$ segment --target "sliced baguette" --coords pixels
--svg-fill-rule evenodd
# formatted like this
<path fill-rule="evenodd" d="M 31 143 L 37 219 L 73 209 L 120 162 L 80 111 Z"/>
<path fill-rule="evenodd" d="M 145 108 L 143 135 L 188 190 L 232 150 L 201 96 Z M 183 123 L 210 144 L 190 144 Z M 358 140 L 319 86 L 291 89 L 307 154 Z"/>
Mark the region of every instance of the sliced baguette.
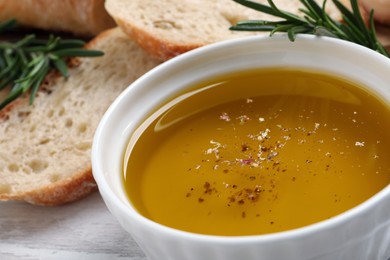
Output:
<path fill-rule="evenodd" d="M 230 26 L 235 25 L 238 21 L 245 20 L 261 19 L 268 20 L 275 20 L 280 19 L 242 6 L 232 0 L 184 0 L 180 1 L 174 0 L 162 0 L 158 1 L 148 0 L 144 1 L 124 0 L 106 0 L 105 6 L 107 10 L 123 30 L 134 39 L 146 50 L 154 56 L 161 60 L 167 60 L 177 55 L 195 48 L 215 42 L 238 37 L 242 37 L 253 34 L 259 34 L 259 32 L 240 32 L 228 30 Z M 282 9 L 294 13 L 298 13 L 302 5 L 298 0 L 274 0 L 275 4 Z M 341 20 L 341 15 L 331 1 L 327 1 L 327 12 L 335 19 Z M 257 2 L 268 4 L 266 0 L 257 0 Z M 322 5 L 322 0 L 317 1 Z"/>
<path fill-rule="evenodd" d="M 4 21 L 10 19 L 15 19 L 21 24 L 25 26 L 41 29 L 69 32 L 79 35 L 91 36 L 95 35 L 104 30 L 115 27 L 115 22 L 106 11 L 104 7 L 104 0 L 19 0 L 0 0 L 0 21 Z"/>
<path fill-rule="evenodd" d="M 102 33 L 89 44 L 88 48 L 98 49 L 105 52 L 104 57 L 94 58 L 81 58 L 75 67 L 70 69 L 70 77 L 66 80 L 59 76 L 50 80 L 45 87 L 46 91 L 40 91 L 32 106 L 28 105 L 27 100 L 20 100 L 0 113 L 0 200 L 23 200 L 33 204 L 44 205 L 57 205 L 80 199 L 97 188 L 91 172 L 90 152 L 94 131 L 101 117 L 113 100 L 134 80 L 159 63 L 143 51 L 137 44 L 116 28 Z"/>

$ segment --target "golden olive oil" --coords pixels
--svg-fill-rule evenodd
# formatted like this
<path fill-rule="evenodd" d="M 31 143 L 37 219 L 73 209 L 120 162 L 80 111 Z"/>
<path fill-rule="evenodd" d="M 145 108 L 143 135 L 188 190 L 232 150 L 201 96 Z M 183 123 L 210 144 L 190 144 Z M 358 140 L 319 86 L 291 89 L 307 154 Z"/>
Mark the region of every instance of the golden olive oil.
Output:
<path fill-rule="evenodd" d="M 286 69 L 264 69 L 221 76 L 201 82 L 193 87 L 191 92 L 177 98 L 173 105 L 164 111 L 156 112 L 148 124 L 141 126 L 140 136 L 132 143 L 130 156 L 125 161 L 124 182 L 130 200 L 141 214 L 154 221 L 177 229 L 204 234 L 235 236 L 272 233 L 300 227 L 333 217 L 363 202 L 385 187 L 390 181 L 390 109 L 380 98 L 358 86 L 343 79 L 310 71 Z"/>

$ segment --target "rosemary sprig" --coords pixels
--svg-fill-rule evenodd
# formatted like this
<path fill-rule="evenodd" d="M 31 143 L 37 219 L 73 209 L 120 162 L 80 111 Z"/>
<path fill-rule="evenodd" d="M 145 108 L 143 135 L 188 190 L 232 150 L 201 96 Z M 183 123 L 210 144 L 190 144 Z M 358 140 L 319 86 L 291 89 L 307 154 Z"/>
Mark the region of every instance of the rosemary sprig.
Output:
<path fill-rule="evenodd" d="M 30 95 L 29 103 L 32 104 L 40 86 L 47 74 L 52 70 L 58 70 L 66 79 L 68 76 L 68 67 L 66 61 L 67 58 L 76 56 L 83 57 L 91 57 L 102 56 L 103 52 L 95 50 L 89 50 L 83 49 L 85 42 L 80 40 L 66 39 L 51 35 L 45 40 L 37 39 L 36 35 L 30 34 L 15 42 L 5 41 L 0 41 L 0 91 L 10 86 L 10 90 L 4 100 L 0 100 L 0 109 L 1 109 L 28 91 Z M 0 33 L 8 32 L 14 30 L 16 23 L 13 19 L 0 24 Z"/>
<path fill-rule="evenodd" d="M 302 13 L 302 16 L 297 15 L 280 9 L 274 4 L 272 0 L 267 0 L 269 5 L 266 5 L 248 0 L 232 0 L 240 4 L 253 9 L 282 19 L 278 21 L 252 20 L 239 22 L 230 28 L 231 30 L 252 31 L 269 31 L 271 36 L 278 32 L 285 32 L 291 41 L 295 40 L 297 34 L 311 34 L 319 36 L 329 36 L 353 42 L 364 46 L 374 50 L 388 57 L 390 55 L 377 38 L 373 16 L 373 9 L 370 13 L 369 20 L 369 26 L 364 22 L 358 6 L 357 0 L 350 0 L 352 10 L 350 10 L 337 0 L 332 0 L 335 5 L 342 15 L 344 22 L 336 21 L 329 16 L 326 12 L 326 0 L 324 0 L 322 6 L 318 5 L 315 0 L 300 0 L 303 7 L 299 9 Z"/>

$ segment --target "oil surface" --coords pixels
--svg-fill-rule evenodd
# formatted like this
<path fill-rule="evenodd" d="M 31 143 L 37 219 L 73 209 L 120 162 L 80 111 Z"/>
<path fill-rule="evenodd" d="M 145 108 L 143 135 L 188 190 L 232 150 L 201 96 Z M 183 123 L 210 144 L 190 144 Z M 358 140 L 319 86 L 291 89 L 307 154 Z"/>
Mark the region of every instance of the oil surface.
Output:
<path fill-rule="evenodd" d="M 269 69 L 229 75 L 201 82 L 195 86 L 192 94 L 178 102 L 147 125 L 138 139 L 131 146 L 132 151 L 125 167 L 124 182 L 130 200 L 141 214 L 161 224 L 182 230 L 204 234 L 223 235 L 250 235 L 270 233 L 301 227 L 335 216 L 363 202 L 382 189 L 390 182 L 390 112 L 388 107 L 378 98 L 359 87 L 341 79 L 308 71 L 281 69 Z"/>

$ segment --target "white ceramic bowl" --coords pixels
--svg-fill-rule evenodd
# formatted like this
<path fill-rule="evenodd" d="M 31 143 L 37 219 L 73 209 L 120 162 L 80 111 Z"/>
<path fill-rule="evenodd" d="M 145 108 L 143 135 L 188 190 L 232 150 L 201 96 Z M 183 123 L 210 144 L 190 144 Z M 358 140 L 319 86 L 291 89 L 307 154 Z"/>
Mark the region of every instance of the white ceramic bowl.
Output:
<path fill-rule="evenodd" d="M 193 83 L 203 78 L 240 69 L 251 68 L 286 66 L 308 68 L 342 76 L 368 87 L 381 95 L 390 105 L 390 60 L 366 48 L 347 42 L 329 38 L 321 38 L 309 36 L 300 36 L 295 42 L 291 42 L 284 36 L 252 37 L 219 43 L 198 49 L 173 59 L 152 70 L 135 82 L 118 97 L 103 117 L 95 135 L 92 152 L 93 173 L 102 196 L 109 209 L 125 229 L 131 234 L 150 260 L 255 260 L 273 259 L 304 260 L 311 259 L 322 260 L 357 259 L 372 260 L 387 260 L 390 256 L 390 185 L 362 204 L 342 214 L 325 221 L 294 230 L 266 235 L 229 237 L 195 234 L 169 228 L 154 222 L 140 215 L 127 200 L 121 180 L 123 157 L 130 135 L 149 113 Z"/>

